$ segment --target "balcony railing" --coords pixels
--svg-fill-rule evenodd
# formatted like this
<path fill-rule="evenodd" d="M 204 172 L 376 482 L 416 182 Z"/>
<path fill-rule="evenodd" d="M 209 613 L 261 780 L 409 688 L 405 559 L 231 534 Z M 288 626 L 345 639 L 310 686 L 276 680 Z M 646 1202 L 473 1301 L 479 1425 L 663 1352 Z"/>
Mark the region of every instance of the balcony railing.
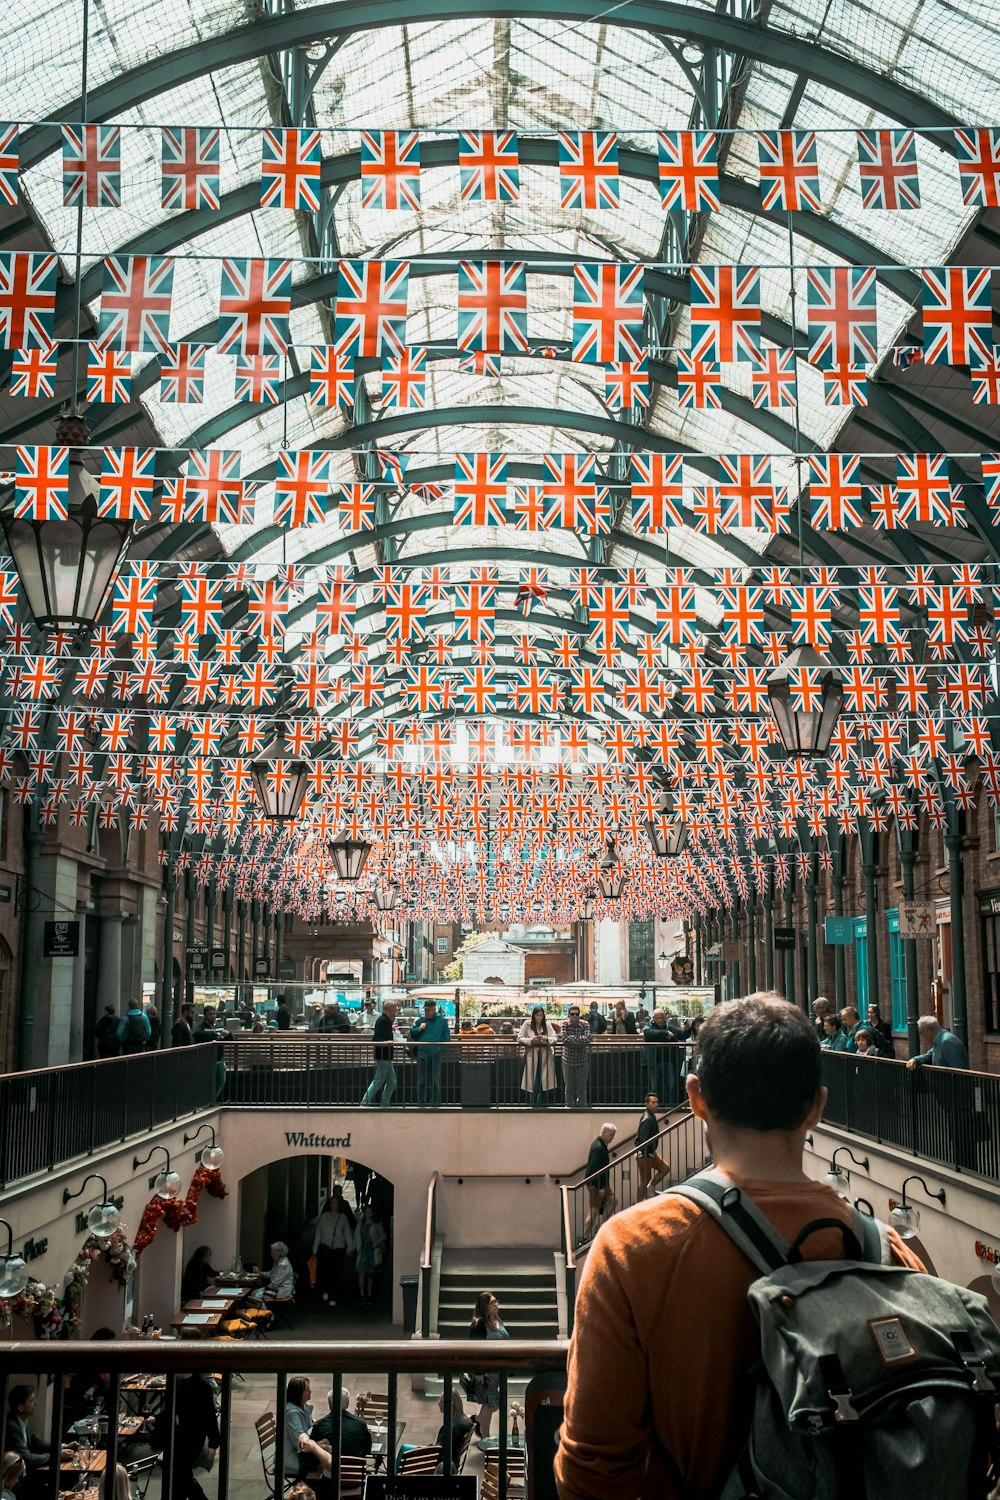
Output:
<path fill-rule="evenodd" d="M 526 1429 L 521 1443 L 517 1445 L 503 1415 L 498 1423 L 497 1447 L 492 1459 L 500 1497 L 507 1495 L 516 1475 L 518 1496 L 553 1492 L 552 1466 L 568 1344 L 564 1341 L 496 1341 L 473 1345 L 460 1339 L 342 1343 L 320 1341 L 282 1342 L 270 1339 L 250 1342 L 141 1340 L 117 1342 L 16 1342 L 2 1346 L 5 1375 L 33 1379 L 42 1368 L 51 1381 L 47 1433 L 55 1452 L 68 1436 L 73 1414 L 66 1405 L 67 1389 L 82 1389 L 92 1380 L 101 1378 L 106 1419 L 99 1462 L 89 1459 L 91 1475 L 100 1475 L 100 1500 L 115 1500 L 116 1464 L 131 1468 L 128 1445 L 135 1439 L 135 1412 L 142 1411 L 142 1454 L 135 1469 L 157 1467 L 161 1474 L 161 1495 L 170 1496 L 177 1473 L 177 1391 L 179 1382 L 193 1373 L 214 1378 L 221 1439 L 217 1467 L 217 1500 L 247 1489 L 233 1480 L 232 1384 L 235 1377 L 273 1376 L 261 1393 L 262 1412 L 273 1413 L 276 1438 L 265 1485 L 253 1490 L 281 1500 L 287 1481 L 283 1447 L 287 1382 L 290 1374 L 319 1376 L 332 1387 L 332 1411 L 340 1412 L 345 1375 L 385 1377 L 385 1393 L 371 1399 L 371 1412 L 379 1401 L 385 1414 L 382 1472 L 398 1472 L 397 1436 L 400 1375 L 443 1376 L 444 1411 L 450 1411 L 453 1381 L 470 1367 L 470 1354 L 475 1353 L 476 1373 L 500 1373 L 500 1413 L 508 1413 L 507 1386 L 509 1375 L 551 1376 L 541 1404 L 533 1404 L 530 1387 L 525 1401 Z M 361 1496 L 360 1480 L 342 1464 L 340 1422 L 331 1424 L 329 1494 Z M 40 1473 L 45 1500 L 57 1500 L 68 1479 L 84 1486 L 84 1474 L 53 1467 Z M 440 1419 L 436 1403 L 428 1402 L 428 1426 L 435 1435 Z M 454 1471 L 448 1444 L 440 1455 L 445 1474 Z M 246 1429 L 236 1428 L 236 1446 L 246 1448 Z M 421 1442 L 421 1436 L 408 1430 L 405 1437 Z"/>
<path fill-rule="evenodd" d="M 844 1053 L 823 1052 L 823 1079 L 829 1094 L 822 1121 L 910 1154 L 994 1181 L 1000 1180 L 1000 1076 L 971 1071 L 919 1066 L 910 1070 L 903 1062 Z"/>
<path fill-rule="evenodd" d="M 359 1105 L 372 1079 L 375 1065 L 373 1043 L 365 1038 L 249 1038 L 228 1042 L 222 1047 L 228 1075 L 223 1103 L 235 1105 L 266 1105 L 327 1108 Z M 589 1107 L 606 1109 L 639 1108 L 647 1091 L 654 1090 L 664 1105 L 680 1102 L 689 1049 L 685 1044 L 646 1044 L 632 1037 L 600 1037 L 591 1043 L 587 1096 Z M 438 1088 L 440 1104 L 447 1107 L 484 1108 L 531 1106 L 534 1058 L 529 1059 L 526 1075 L 524 1052 L 515 1039 L 456 1039 L 440 1047 Z M 390 1102 L 394 1108 L 418 1107 L 424 1101 L 418 1059 L 423 1045 L 430 1052 L 433 1044 L 397 1042 L 391 1045 L 396 1085 Z M 561 1046 L 556 1042 L 552 1088 L 542 1096 L 546 1106 L 564 1107 Z"/>
<path fill-rule="evenodd" d="M 153 1052 L 0 1076 L 0 1187 L 40 1172 L 50 1171 L 61 1162 L 119 1143 L 127 1138 L 213 1106 L 216 1098 L 216 1048 L 204 1045 Z"/>
<path fill-rule="evenodd" d="M 371 1039 L 323 1037 L 307 1040 L 266 1037 L 185 1048 L 0 1076 L 0 1188 L 218 1104 L 231 1107 L 357 1108 L 374 1074 L 374 1054 Z M 823 1052 L 823 1078 L 829 1093 L 824 1120 L 858 1135 L 995 1182 L 1000 1180 L 1000 1075 L 935 1068 L 907 1069 L 903 1062 Z M 591 1110 L 640 1110 L 646 1092 L 656 1092 L 664 1109 L 681 1102 L 690 1049 L 683 1044 L 645 1044 L 640 1038 L 602 1037 L 592 1043 L 587 1098 Z M 443 1044 L 440 1073 L 440 1105 L 468 1109 L 532 1107 L 531 1092 L 524 1087 L 523 1057 L 514 1039 L 476 1039 Z M 419 1044 L 396 1043 L 392 1051 L 396 1082 L 391 1108 L 423 1109 L 416 1060 Z M 547 1107 L 565 1109 L 559 1046 L 554 1057 L 555 1087 L 543 1097 Z M 225 1091 L 219 1098 L 216 1065 L 221 1056 L 228 1066 Z"/>

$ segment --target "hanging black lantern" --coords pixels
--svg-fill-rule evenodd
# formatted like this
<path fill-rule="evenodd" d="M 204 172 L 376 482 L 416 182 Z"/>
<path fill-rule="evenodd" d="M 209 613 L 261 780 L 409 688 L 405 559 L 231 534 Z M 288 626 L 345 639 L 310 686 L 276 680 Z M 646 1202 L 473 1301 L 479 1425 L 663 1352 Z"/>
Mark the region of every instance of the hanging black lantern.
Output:
<path fill-rule="evenodd" d="M 677 813 L 673 796 L 669 789 L 665 789 L 661 792 L 655 816 L 646 822 L 652 851 L 659 858 L 678 856 L 686 845 L 688 829 Z"/>
<path fill-rule="evenodd" d="M 767 678 L 768 698 L 782 744 L 788 756 L 820 757 L 828 754 L 831 740 L 843 703 L 843 683 L 835 667 L 810 646 L 796 648 Z M 792 706 L 799 694 L 793 691 L 796 676 L 806 671 L 819 675 L 815 692 L 807 696 L 802 706 Z"/>
<path fill-rule="evenodd" d="M 297 816 L 305 795 L 309 773 L 308 764 L 296 753 L 287 736 L 284 724 L 277 724 L 274 737 L 251 763 L 251 772 L 258 798 L 266 817 L 274 821 L 284 822 L 292 820 Z"/>
<path fill-rule="evenodd" d="M 339 880 L 344 881 L 355 882 L 360 879 L 364 871 L 372 846 L 367 841 L 344 836 L 330 841 L 327 846 Z"/>
<path fill-rule="evenodd" d="M 374 904 L 379 911 L 384 913 L 393 910 L 398 906 L 401 890 L 399 882 L 395 880 L 391 880 L 376 887 L 374 894 Z"/>
<path fill-rule="evenodd" d="M 614 837 L 608 837 L 606 852 L 601 864 L 598 886 L 601 896 L 610 901 L 618 901 L 625 890 L 626 876 L 620 864 Z"/>
<path fill-rule="evenodd" d="M 28 609 L 39 628 L 50 631 L 92 630 L 101 614 L 129 546 L 133 530 L 133 522 L 98 515 L 99 481 L 84 467 L 83 448 L 90 438 L 85 420 L 79 416 L 65 416 L 56 423 L 56 442 L 68 446 L 69 481 L 65 519 L 16 518 L 10 510 L 0 513 L 6 543 L 21 583 Z"/>

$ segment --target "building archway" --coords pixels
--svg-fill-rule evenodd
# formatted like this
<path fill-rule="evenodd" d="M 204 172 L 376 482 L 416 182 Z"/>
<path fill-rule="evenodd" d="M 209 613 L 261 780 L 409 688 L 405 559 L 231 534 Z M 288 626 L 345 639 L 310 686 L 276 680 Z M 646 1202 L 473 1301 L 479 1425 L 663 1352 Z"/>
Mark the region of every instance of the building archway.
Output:
<path fill-rule="evenodd" d="M 270 1245 L 277 1239 L 287 1244 L 296 1279 L 296 1321 L 304 1324 L 326 1316 L 321 1286 L 315 1285 L 317 1266 L 310 1266 L 317 1222 L 328 1197 L 339 1189 L 349 1206 L 355 1223 L 368 1204 L 387 1235 L 385 1249 L 375 1280 L 371 1316 L 377 1321 L 392 1321 L 394 1187 L 391 1181 L 366 1164 L 349 1157 L 308 1149 L 267 1163 L 242 1177 L 237 1186 L 237 1243 L 244 1265 L 270 1266 Z M 333 1295 L 340 1309 L 360 1313 L 355 1258 L 349 1254 L 340 1265 L 340 1288 Z"/>

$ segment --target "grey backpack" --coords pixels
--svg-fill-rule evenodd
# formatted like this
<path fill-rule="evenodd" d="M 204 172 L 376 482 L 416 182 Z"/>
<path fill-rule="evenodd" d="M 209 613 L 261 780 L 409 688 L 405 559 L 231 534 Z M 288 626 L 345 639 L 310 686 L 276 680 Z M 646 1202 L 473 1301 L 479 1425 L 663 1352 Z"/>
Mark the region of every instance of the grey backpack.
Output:
<path fill-rule="evenodd" d="M 829 1217 L 806 1224 L 792 1245 L 786 1243 L 750 1198 L 720 1172 L 707 1172 L 671 1189 L 708 1212 L 761 1273 L 747 1294 L 760 1331 L 760 1359 L 749 1372 L 755 1387 L 748 1445 L 723 1490 L 721 1500 L 805 1500 L 969 1500 L 986 1495 L 997 1478 L 997 1420 L 1000 1397 L 1000 1333 L 982 1296 L 936 1277 L 893 1265 L 885 1227 L 854 1210 L 853 1227 Z M 804 1261 L 800 1248 L 812 1233 L 832 1228 L 844 1232 L 844 1260 Z"/>

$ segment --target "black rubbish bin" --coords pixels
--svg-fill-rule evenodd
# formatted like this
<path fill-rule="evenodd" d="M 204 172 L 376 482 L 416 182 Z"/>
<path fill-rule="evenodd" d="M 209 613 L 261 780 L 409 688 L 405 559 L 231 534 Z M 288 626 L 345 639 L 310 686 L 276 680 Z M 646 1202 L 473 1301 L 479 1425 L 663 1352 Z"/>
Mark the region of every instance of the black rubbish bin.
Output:
<path fill-rule="evenodd" d="M 403 1301 L 403 1325 L 405 1334 L 412 1335 L 416 1330 L 419 1278 L 415 1275 L 402 1275 L 399 1279 Z"/>

